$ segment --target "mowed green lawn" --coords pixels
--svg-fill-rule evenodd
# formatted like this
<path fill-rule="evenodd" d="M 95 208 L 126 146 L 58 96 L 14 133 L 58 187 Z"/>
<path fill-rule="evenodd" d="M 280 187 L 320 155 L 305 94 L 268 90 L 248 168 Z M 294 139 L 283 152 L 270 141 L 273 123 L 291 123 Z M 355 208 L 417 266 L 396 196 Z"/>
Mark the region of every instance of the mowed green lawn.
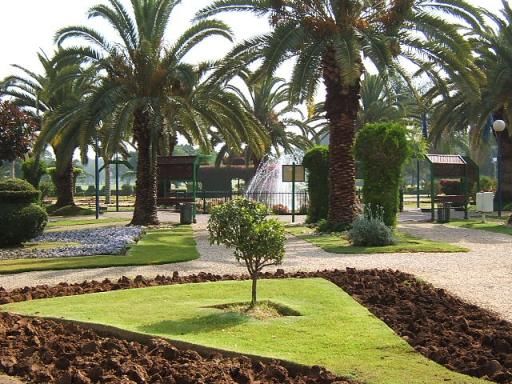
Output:
<path fill-rule="evenodd" d="M 7 305 L 0 309 L 30 315 L 64 318 L 113 326 L 133 331 L 239 352 L 288 360 L 307 365 L 322 365 L 341 375 L 353 377 L 366 383 L 384 384 L 449 383 L 456 384 L 485 382 L 452 372 L 417 353 L 388 327 L 334 284 L 322 279 L 288 279 L 284 280 L 262 280 L 259 285 L 259 299 L 272 301 L 300 312 L 303 316 L 256 320 L 237 313 L 223 312 L 210 306 L 248 301 L 250 297 L 250 282 L 221 282 L 157 287 L 33 301 Z"/>
<path fill-rule="evenodd" d="M 0 261 L 0 274 L 5 274 L 35 271 L 92 268 L 100 268 L 116 266 L 131 266 L 165 264 L 187 261 L 196 259 L 199 257 L 191 226 L 177 226 L 173 228 L 149 230 L 145 236 L 124 255 L 107 255 L 43 259 L 29 259 Z"/>
<path fill-rule="evenodd" d="M 399 231 L 394 232 L 397 243 L 393 245 L 377 247 L 378 246 L 352 246 L 344 234 L 337 233 L 325 234 L 317 234 L 314 229 L 304 226 L 290 226 L 286 228 L 288 232 L 321 248 L 327 252 L 341 254 L 362 254 L 385 253 L 417 253 L 424 252 L 428 253 L 441 252 L 451 253 L 456 252 L 466 252 L 470 251 L 466 248 L 451 244 L 421 239 L 414 237 Z"/>
<path fill-rule="evenodd" d="M 485 223 L 478 219 L 473 219 L 469 220 L 462 220 L 452 221 L 446 225 L 463 228 L 472 229 L 483 230 L 495 233 L 505 234 L 508 235 L 512 235 L 512 226 L 507 226 L 504 220 L 492 219 L 487 219 Z"/>

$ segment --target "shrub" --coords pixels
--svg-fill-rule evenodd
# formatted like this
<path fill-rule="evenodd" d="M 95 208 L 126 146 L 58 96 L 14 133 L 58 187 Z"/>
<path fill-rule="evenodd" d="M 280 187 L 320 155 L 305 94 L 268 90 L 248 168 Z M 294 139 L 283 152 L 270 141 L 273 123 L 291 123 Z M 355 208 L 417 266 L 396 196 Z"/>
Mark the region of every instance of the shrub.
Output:
<path fill-rule="evenodd" d="M 34 188 L 31 184 L 24 180 L 18 179 L 4 179 L 0 181 L 0 203 L 27 204 L 39 202 L 40 192 Z"/>
<path fill-rule="evenodd" d="M 47 167 L 45 161 L 37 161 L 33 158 L 30 158 L 22 163 L 22 167 L 23 179 L 27 181 L 36 188 L 38 188 L 40 183 L 41 177 L 47 173 Z"/>
<path fill-rule="evenodd" d="M 0 246 L 11 246 L 18 245 L 35 237 L 41 234 L 47 223 L 48 218 L 46 212 L 38 205 L 33 203 L 39 199 L 39 192 L 30 184 L 23 180 L 11 179 L 0 181 Z"/>
<path fill-rule="evenodd" d="M 252 280 L 252 294 L 251 307 L 256 306 L 257 294 L 257 281 L 261 272 L 265 266 L 280 265 L 284 256 L 284 246 L 285 238 L 283 225 L 276 220 L 266 218 L 268 211 L 264 205 L 245 199 L 236 199 L 213 208 L 208 224 L 209 235 L 211 244 L 223 244 L 227 247 L 234 249 L 234 255 L 237 261 L 245 264 Z"/>
<path fill-rule="evenodd" d="M 39 188 L 41 192 L 41 199 L 45 200 L 44 199 L 50 196 L 54 196 L 56 195 L 56 191 L 55 186 L 52 181 L 44 181 L 39 184 Z"/>
<path fill-rule="evenodd" d="M 367 207 L 364 214 L 355 219 L 352 225 L 352 228 L 349 232 L 349 238 L 353 245 L 358 246 L 384 246 L 394 244 L 395 242 L 391 228 L 385 225 L 384 221 L 384 210 L 380 207 Z"/>
<path fill-rule="evenodd" d="M 492 192 L 496 191 L 497 186 L 497 182 L 496 179 L 486 176 L 482 176 L 480 179 L 480 190 L 486 192 Z"/>
<path fill-rule="evenodd" d="M 288 214 L 289 212 L 288 207 L 282 204 L 278 204 L 273 206 L 272 207 L 272 213 L 276 215 L 281 215 Z"/>
<path fill-rule="evenodd" d="M 329 166 L 328 161 L 328 146 L 315 146 L 305 154 L 303 162 L 304 167 L 308 170 L 308 189 L 310 202 L 309 203 L 307 222 L 311 223 L 315 223 L 322 219 L 326 219 L 328 212 L 329 191 L 328 180 L 328 170 Z"/>
<path fill-rule="evenodd" d="M 410 153 L 410 146 L 407 140 L 407 129 L 399 123 L 383 123 L 369 124 L 360 129 L 357 138 L 355 148 L 357 157 L 361 162 L 364 181 L 363 192 L 363 200 L 365 205 L 372 207 L 380 206 L 384 210 L 383 220 L 386 225 L 392 227 L 396 226 L 396 219 L 399 208 L 399 191 L 402 168 Z"/>
<path fill-rule="evenodd" d="M 123 196 L 129 196 L 133 195 L 133 190 L 134 192 L 133 186 L 132 186 L 129 184 L 123 184 L 121 187 L 121 193 L 119 193 Z"/>
<path fill-rule="evenodd" d="M 54 205 L 47 207 L 47 212 L 52 216 L 63 216 L 65 217 L 80 216 L 95 215 L 95 210 L 87 208 L 83 208 L 75 205 L 70 205 L 58 208 Z"/>

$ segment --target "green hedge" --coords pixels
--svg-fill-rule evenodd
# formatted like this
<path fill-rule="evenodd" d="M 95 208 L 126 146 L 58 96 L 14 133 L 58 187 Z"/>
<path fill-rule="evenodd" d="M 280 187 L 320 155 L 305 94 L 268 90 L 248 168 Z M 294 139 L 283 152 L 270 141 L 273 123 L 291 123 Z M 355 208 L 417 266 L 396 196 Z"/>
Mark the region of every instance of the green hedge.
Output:
<path fill-rule="evenodd" d="M 24 180 L 18 179 L 4 179 L 0 181 L 0 202 L 5 203 L 23 204 L 24 203 L 26 204 L 38 202 L 40 197 L 40 192 L 34 188 L 31 184 Z"/>
<path fill-rule="evenodd" d="M 47 173 L 47 167 L 45 162 L 41 160 L 42 161 L 37 161 L 33 158 L 30 158 L 22 163 L 22 167 L 23 179 L 27 181 L 36 188 L 38 188 L 40 183 L 41 177 Z"/>
<path fill-rule="evenodd" d="M 327 146 L 315 146 L 305 154 L 303 162 L 304 167 L 308 170 L 308 174 L 309 208 L 307 222 L 314 223 L 327 218 L 329 198 L 328 173 L 329 166 L 328 162 L 329 152 Z"/>
<path fill-rule="evenodd" d="M 5 180 L 0 180 L 0 246 L 9 246 L 18 245 L 35 237 L 41 234 L 48 221 L 47 213 L 38 205 L 33 203 L 39 200 L 39 192 L 29 183 L 23 180 L 15 179 L 9 179 Z"/>
<path fill-rule="evenodd" d="M 384 224 L 395 227 L 399 208 L 399 191 L 402 168 L 410 153 L 410 148 L 407 138 L 406 128 L 399 123 L 383 122 L 384 123 L 369 124 L 360 129 L 357 136 L 355 148 L 357 159 L 361 161 L 364 181 L 363 192 L 363 200 L 365 204 L 374 207 L 381 207 L 384 211 Z"/>

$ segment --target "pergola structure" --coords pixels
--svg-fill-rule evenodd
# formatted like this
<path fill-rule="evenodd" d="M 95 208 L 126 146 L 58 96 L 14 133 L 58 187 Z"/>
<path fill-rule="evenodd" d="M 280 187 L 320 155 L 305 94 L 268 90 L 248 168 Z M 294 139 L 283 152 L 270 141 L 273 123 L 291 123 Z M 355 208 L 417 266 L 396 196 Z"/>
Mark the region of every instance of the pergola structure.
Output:
<path fill-rule="evenodd" d="M 470 194 L 470 185 L 476 182 L 479 191 L 479 169 L 475 162 L 468 157 L 459 155 L 427 154 L 426 158 L 430 165 L 431 175 L 431 213 L 432 221 L 435 221 L 435 209 L 434 205 L 436 202 L 443 203 L 454 203 L 461 204 L 464 208 L 466 220 L 468 217 L 468 209 Z M 435 190 L 435 181 L 442 178 L 451 179 L 460 179 L 463 186 L 461 195 L 436 195 Z"/>
<path fill-rule="evenodd" d="M 200 158 L 197 156 L 160 156 L 157 160 L 157 168 L 158 186 L 157 203 L 160 205 L 177 205 L 184 202 L 195 202 L 197 190 L 197 173 L 200 163 Z M 193 186 L 192 196 L 190 197 L 186 192 L 170 190 L 172 181 L 192 182 Z"/>

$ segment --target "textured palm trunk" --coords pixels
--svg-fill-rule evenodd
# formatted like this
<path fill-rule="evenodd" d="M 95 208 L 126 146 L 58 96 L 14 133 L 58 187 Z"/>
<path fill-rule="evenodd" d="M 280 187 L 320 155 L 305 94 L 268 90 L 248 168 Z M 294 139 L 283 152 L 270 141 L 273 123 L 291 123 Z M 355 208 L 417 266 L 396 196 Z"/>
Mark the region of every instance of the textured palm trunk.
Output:
<path fill-rule="evenodd" d="M 353 151 L 356 130 L 357 114 L 359 109 L 360 85 L 348 87 L 342 85 L 339 69 L 334 58 L 333 52 L 328 52 L 324 58 L 323 78 L 326 88 L 326 99 L 325 104 L 326 114 L 329 124 L 330 139 L 329 144 L 329 198 L 328 221 L 331 226 L 347 227 L 353 222 L 358 210 L 355 185 L 356 169 Z"/>
<path fill-rule="evenodd" d="M 58 208 L 71 205 L 75 205 L 74 200 L 74 180 L 72 158 L 70 158 L 65 164 L 64 166 L 60 167 L 57 166 L 53 179 L 56 189 L 57 201 L 55 205 Z M 61 162 L 57 162 L 58 165 Z"/>
<path fill-rule="evenodd" d="M 138 149 L 137 177 L 136 184 L 136 196 L 134 214 L 131 223 L 133 225 L 158 225 L 157 208 L 157 157 L 153 155 L 153 151 L 149 129 L 149 116 L 148 112 L 140 110 L 135 113 L 134 125 L 133 129 L 134 133 L 134 138 L 137 143 Z"/>
<path fill-rule="evenodd" d="M 105 158 L 104 159 L 104 165 L 105 185 L 105 204 L 110 204 L 111 202 L 111 168 L 109 163 L 109 159 Z"/>

